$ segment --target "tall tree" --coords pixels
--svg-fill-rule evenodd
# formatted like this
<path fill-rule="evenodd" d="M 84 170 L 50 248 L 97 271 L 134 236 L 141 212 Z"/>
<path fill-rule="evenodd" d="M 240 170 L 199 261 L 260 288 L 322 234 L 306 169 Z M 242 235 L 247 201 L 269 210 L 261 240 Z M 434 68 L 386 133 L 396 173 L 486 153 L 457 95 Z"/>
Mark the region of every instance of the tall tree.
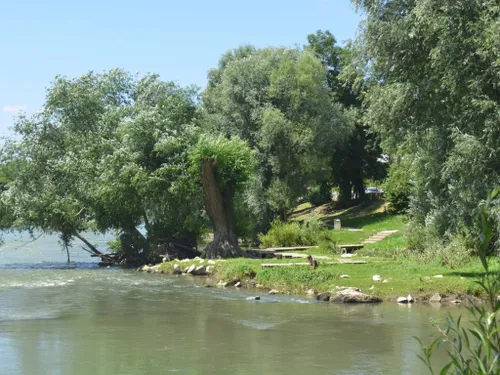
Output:
<path fill-rule="evenodd" d="M 189 165 L 187 147 L 196 139 L 191 124 L 196 109 L 192 90 L 179 88 L 174 84 L 160 81 L 157 76 L 151 75 L 139 79 L 120 70 L 114 70 L 101 74 L 89 73 L 73 80 L 58 76 L 47 92 L 47 99 L 41 111 L 31 117 L 19 117 L 15 127 L 16 136 L 2 148 L 4 161 L 19 165 L 15 178 L 2 193 L 2 202 L 13 212 L 15 228 L 60 233 L 64 246 L 69 246 L 74 237 L 81 239 L 92 254 L 102 255 L 81 233 L 88 230 L 102 232 L 118 230 L 126 262 L 139 263 L 154 260 L 158 255 L 160 244 L 187 243 L 189 248 L 196 245 L 196 239 L 203 225 L 201 214 L 201 193 L 187 171 Z"/>
<path fill-rule="evenodd" d="M 305 195 L 307 187 L 311 182 L 329 172 L 327 155 L 344 139 L 347 131 L 345 120 L 338 105 L 331 102 L 328 88 L 325 69 L 311 52 L 287 48 L 268 48 L 260 50 L 248 46 L 244 46 L 226 54 L 222 58 L 217 69 L 210 70 L 208 86 L 203 95 L 203 115 L 205 127 L 229 136 L 237 136 L 246 141 L 255 152 L 257 163 L 257 172 L 251 176 L 246 196 L 247 205 L 255 212 L 262 229 L 273 215 L 277 214 L 285 220 L 290 209 L 295 206 L 298 198 Z"/>
<path fill-rule="evenodd" d="M 317 56 L 327 69 L 327 82 L 332 94 L 332 100 L 341 103 L 344 109 L 349 112 L 351 128 L 349 139 L 334 151 L 331 156 L 331 163 L 333 184 L 339 188 L 338 206 L 351 206 L 353 194 L 359 201 L 364 199 L 364 180 L 368 178 L 380 179 L 384 177 L 384 165 L 379 162 L 381 151 L 376 138 L 370 134 L 362 121 L 362 93 L 363 87 L 357 82 L 352 82 L 352 77 L 347 74 L 342 74 L 344 69 L 350 69 L 352 52 L 349 45 L 343 48 L 337 45 L 337 41 L 330 31 L 319 30 L 315 33 L 308 35 L 307 39 L 309 44 L 305 47 L 311 50 Z M 330 181 L 322 181 L 322 185 L 329 185 Z"/>
<path fill-rule="evenodd" d="M 190 151 L 192 169 L 201 179 L 205 208 L 211 222 L 214 236 L 213 241 L 204 248 L 204 257 L 213 258 L 241 257 L 246 254 L 239 247 L 236 228 L 237 219 L 234 204 L 234 197 L 241 192 L 252 170 L 252 158 L 251 151 L 246 143 L 238 138 L 229 139 L 219 136 L 202 135 L 197 143 Z"/>
<path fill-rule="evenodd" d="M 428 233 L 436 238 L 459 233 L 463 227 L 478 231 L 477 203 L 500 182 L 500 65 L 499 24 L 500 6 L 497 1 L 461 0 L 394 0 L 390 1 L 370 0 L 357 0 L 356 4 L 366 12 L 367 18 L 359 43 L 362 53 L 358 55 L 360 67 L 364 67 L 364 74 L 377 84 L 369 90 L 367 101 L 369 105 L 366 117 L 370 127 L 381 136 L 384 151 L 404 161 L 403 165 L 409 168 L 411 198 L 410 213 L 415 222 L 426 227 Z"/>

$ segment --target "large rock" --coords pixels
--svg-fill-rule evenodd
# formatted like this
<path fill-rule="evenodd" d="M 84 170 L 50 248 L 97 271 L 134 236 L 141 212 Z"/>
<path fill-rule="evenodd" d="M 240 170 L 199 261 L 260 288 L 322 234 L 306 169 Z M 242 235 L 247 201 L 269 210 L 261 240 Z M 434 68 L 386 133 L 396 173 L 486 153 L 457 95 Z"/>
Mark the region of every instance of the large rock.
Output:
<path fill-rule="evenodd" d="M 357 288 L 346 288 L 339 291 L 337 295 L 331 297 L 330 302 L 335 303 L 378 303 L 383 301 L 380 297 L 370 295 L 363 293 Z"/>
<path fill-rule="evenodd" d="M 251 297 L 247 297 L 246 300 L 260 300 L 260 296 L 253 296 Z"/>
<path fill-rule="evenodd" d="M 273 290 L 270 290 L 268 294 L 271 295 L 279 294 L 279 291 L 275 289 L 271 289 Z"/>
<path fill-rule="evenodd" d="M 374 275 L 372 278 L 373 281 L 375 281 L 379 282 L 383 280 L 381 276 L 379 275 Z"/>
<path fill-rule="evenodd" d="M 207 275 L 206 267 L 204 265 L 196 267 L 193 273 L 195 275 Z"/>
<path fill-rule="evenodd" d="M 206 269 L 206 273 L 210 275 L 211 274 L 213 273 L 214 269 L 214 267 L 212 266 L 207 266 Z"/>
<path fill-rule="evenodd" d="M 441 295 L 438 293 L 434 294 L 429 300 L 429 302 L 434 303 L 440 303 L 442 299 Z"/>
<path fill-rule="evenodd" d="M 242 287 L 241 281 L 240 283 L 238 280 L 238 282 L 234 284 L 234 287 L 238 288 Z"/>
<path fill-rule="evenodd" d="M 195 265 L 192 265 L 187 269 L 186 273 L 190 274 L 194 274 L 195 270 L 196 270 L 196 266 Z"/>
<path fill-rule="evenodd" d="M 323 293 L 321 293 L 316 296 L 316 299 L 320 301 L 325 301 L 325 302 L 329 301 L 331 297 L 331 293 L 327 292 Z"/>
<path fill-rule="evenodd" d="M 178 275 L 182 273 L 182 271 L 179 264 L 175 264 L 173 268 L 173 273 L 174 275 Z"/>

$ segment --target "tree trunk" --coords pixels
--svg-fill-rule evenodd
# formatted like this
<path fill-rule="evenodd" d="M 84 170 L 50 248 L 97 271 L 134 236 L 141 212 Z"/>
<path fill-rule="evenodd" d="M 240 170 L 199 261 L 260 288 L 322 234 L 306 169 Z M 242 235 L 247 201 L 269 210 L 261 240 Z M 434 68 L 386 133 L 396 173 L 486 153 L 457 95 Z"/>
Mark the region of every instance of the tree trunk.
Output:
<path fill-rule="evenodd" d="M 205 207 L 212 224 L 214 239 L 211 243 L 207 245 L 204 251 L 205 258 L 218 258 L 241 257 L 246 255 L 239 247 L 235 231 L 235 219 L 233 207 L 233 198 L 234 192 L 227 188 L 222 191 L 216 178 L 215 169 L 218 161 L 212 159 L 202 159 L 202 177 L 201 175 L 203 190 Z"/>

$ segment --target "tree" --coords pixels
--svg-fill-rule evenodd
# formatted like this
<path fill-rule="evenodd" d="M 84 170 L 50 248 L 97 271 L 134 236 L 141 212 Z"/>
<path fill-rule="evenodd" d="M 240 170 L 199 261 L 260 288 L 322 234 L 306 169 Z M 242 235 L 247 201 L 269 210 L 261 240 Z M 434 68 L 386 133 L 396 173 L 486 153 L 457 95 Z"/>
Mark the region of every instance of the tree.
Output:
<path fill-rule="evenodd" d="M 289 210 L 296 205 L 297 199 L 306 194 L 308 186 L 316 180 L 323 180 L 329 173 L 327 155 L 344 139 L 347 131 L 345 120 L 338 106 L 331 101 L 327 83 L 325 69 L 311 52 L 287 48 L 268 48 L 260 50 L 245 45 L 221 57 L 218 68 L 210 71 L 208 86 L 204 93 L 202 110 L 204 128 L 229 136 L 237 136 L 246 141 L 255 154 L 257 172 L 250 176 L 246 197 L 247 205 L 253 210 L 259 231 L 266 227 L 270 219 L 276 214 L 285 220 Z"/>
<path fill-rule="evenodd" d="M 92 254 L 102 256 L 99 250 L 85 239 L 81 232 L 118 230 L 122 255 L 117 260 L 135 264 L 156 260 L 159 253 L 178 243 L 191 253 L 203 227 L 201 192 L 189 176 L 187 148 L 196 138 L 192 124 L 196 108 L 193 89 L 180 89 L 176 84 L 161 81 L 153 74 L 140 79 L 120 70 L 113 70 L 102 74 L 89 73 L 75 79 L 58 77 L 48 90 L 46 101 L 41 111 L 31 117 L 20 116 L 15 127 L 16 135 L 2 148 L 4 161 L 17 164 L 18 168 L 15 178 L 2 193 L 2 201 L 13 214 L 15 228 L 59 233 L 65 247 L 69 247 L 74 237 L 81 239 Z"/>
<path fill-rule="evenodd" d="M 476 203 L 498 184 L 500 177 L 500 88 L 498 84 L 500 51 L 499 44 L 500 27 L 497 21 L 500 9 L 497 1 L 462 0 L 458 1 L 396 0 L 391 1 L 357 0 L 356 4 L 366 12 L 367 18 L 359 43 L 358 65 L 374 84 L 368 90 L 366 120 L 371 129 L 380 135 L 384 152 L 402 160 L 410 161 L 409 174 L 411 194 L 409 211 L 414 223 L 424 226 L 429 234 L 437 239 L 447 235 L 457 235 L 463 226 L 473 230 L 472 238 L 479 238 L 479 226 Z"/>
<path fill-rule="evenodd" d="M 344 69 L 350 69 L 352 52 L 349 44 L 344 48 L 337 46 L 335 37 L 328 31 L 319 30 L 314 34 L 308 35 L 308 47 L 323 64 L 327 70 L 327 82 L 332 94 L 332 100 L 339 102 L 349 114 L 351 131 L 348 140 L 332 151 L 331 162 L 333 184 L 339 187 L 338 206 L 351 206 L 353 193 L 359 202 L 364 200 L 364 179 L 382 179 L 385 175 L 385 166 L 379 162 L 381 152 L 377 138 L 369 132 L 362 120 L 362 92 L 365 88 L 347 74 L 343 73 Z M 322 185 L 329 186 L 330 181 L 321 181 Z"/>
<path fill-rule="evenodd" d="M 238 138 L 227 139 L 219 136 L 202 135 L 196 145 L 190 151 L 190 157 L 193 171 L 201 178 L 205 208 L 212 224 L 214 240 L 205 247 L 204 254 L 206 258 L 217 258 L 240 257 L 246 255 L 239 247 L 236 228 L 237 219 L 234 207 L 234 196 L 240 193 L 252 170 L 252 159 L 251 150 L 245 142 Z"/>

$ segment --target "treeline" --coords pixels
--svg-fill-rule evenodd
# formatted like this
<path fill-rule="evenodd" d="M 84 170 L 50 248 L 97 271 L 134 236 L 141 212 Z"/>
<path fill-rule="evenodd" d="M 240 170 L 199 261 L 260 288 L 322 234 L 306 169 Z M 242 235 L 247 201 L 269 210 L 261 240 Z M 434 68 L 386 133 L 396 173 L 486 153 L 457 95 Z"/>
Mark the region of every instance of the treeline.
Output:
<path fill-rule="evenodd" d="M 157 260 L 159 253 L 180 256 L 191 253 L 202 236 L 212 231 L 215 239 L 204 249 L 207 257 L 242 256 L 237 238 L 254 239 L 277 217 L 283 221 L 301 198 L 320 204 L 331 201 L 332 187 L 340 192 L 336 204 L 343 207 L 364 200 L 364 181 L 387 178 L 384 187 L 394 210 L 407 212 L 415 229 L 408 245 L 417 251 L 437 243 L 442 249 L 458 241 L 473 249 L 479 223 L 475 222 L 477 203 L 499 182 L 500 74 L 498 7 L 494 1 L 384 1 L 368 0 L 355 2 L 368 15 L 358 40 L 340 48 L 331 32 L 321 30 L 307 37 L 308 44 L 302 48 L 268 48 L 240 47 L 222 56 L 217 68 L 210 70 L 205 91 L 161 81 L 154 73 L 140 78 L 118 69 L 100 74 L 90 73 L 74 79 L 58 76 L 48 90 L 44 108 L 33 116 L 17 118 L 14 136 L 2 147 L 2 227 L 59 233 L 65 247 L 85 231 L 118 231 L 117 246 L 125 262 L 138 263 Z M 491 219 L 497 224 L 497 207 L 490 210 Z M 98 250 L 87 244 L 90 251 L 98 254 Z"/>

